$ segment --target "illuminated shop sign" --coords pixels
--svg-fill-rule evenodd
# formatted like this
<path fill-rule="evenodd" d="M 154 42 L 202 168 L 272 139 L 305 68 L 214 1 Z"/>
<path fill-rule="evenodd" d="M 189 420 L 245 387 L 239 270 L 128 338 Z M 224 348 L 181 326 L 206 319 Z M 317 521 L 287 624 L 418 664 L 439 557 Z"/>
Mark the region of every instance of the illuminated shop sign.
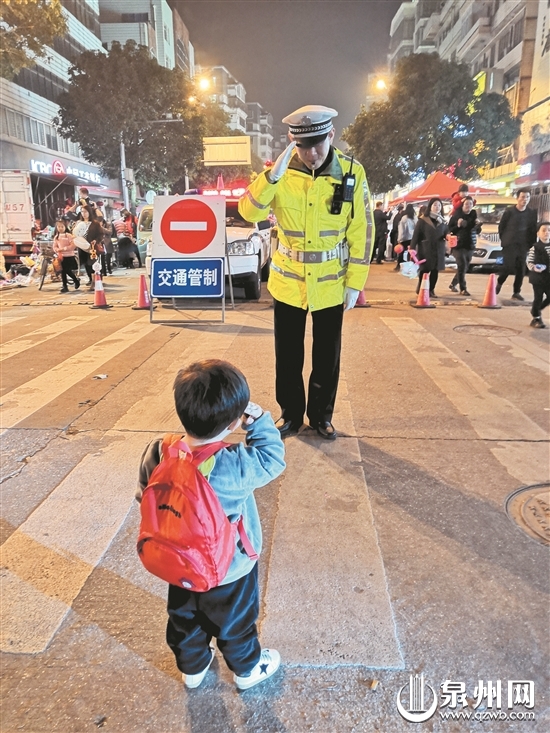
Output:
<path fill-rule="evenodd" d="M 520 165 L 516 167 L 516 176 L 520 178 L 525 177 L 531 175 L 532 169 L 532 165 L 533 164 L 530 163 L 526 164 Z"/>
<path fill-rule="evenodd" d="M 74 166 L 65 166 L 61 161 L 56 159 L 51 164 L 40 160 L 30 159 L 30 170 L 35 173 L 50 175 L 59 175 L 57 176 L 72 175 L 85 180 L 99 184 L 101 183 L 101 178 L 99 174 L 87 170 L 83 170 Z"/>

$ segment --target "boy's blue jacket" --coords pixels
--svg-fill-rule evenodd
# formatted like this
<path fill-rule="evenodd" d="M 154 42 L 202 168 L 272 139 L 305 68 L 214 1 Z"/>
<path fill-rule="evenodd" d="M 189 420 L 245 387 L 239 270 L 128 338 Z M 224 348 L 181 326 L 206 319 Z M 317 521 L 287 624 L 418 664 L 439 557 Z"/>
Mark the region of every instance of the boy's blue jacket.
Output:
<path fill-rule="evenodd" d="M 254 494 L 254 490 L 267 484 L 282 473 L 286 466 L 284 459 L 284 444 L 269 412 L 265 412 L 249 426 L 243 425 L 243 429 L 247 432 L 246 443 L 238 443 L 227 447 L 216 453 L 214 466 L 207 478 L 219 499 L 225 513 L 231 521 L 235 521 L 242 514 L 246 533 L 259 556 L 262 548 L 262 536 L 260 520 Z M 149 443 L 142 456 L 139 470 L 138 489 L 135 496 L 140 502 L 142 493 L 147 485 L 151 474 L 160 461 L 160 449 L 163 438 L 157 438 Z M 252 569 L 256 561 L 250 560 L 244 551 L 236 545 L 235 554 L 227 574 L 220 585 L 224 585 L 235 581 L 249 573 Z"/>

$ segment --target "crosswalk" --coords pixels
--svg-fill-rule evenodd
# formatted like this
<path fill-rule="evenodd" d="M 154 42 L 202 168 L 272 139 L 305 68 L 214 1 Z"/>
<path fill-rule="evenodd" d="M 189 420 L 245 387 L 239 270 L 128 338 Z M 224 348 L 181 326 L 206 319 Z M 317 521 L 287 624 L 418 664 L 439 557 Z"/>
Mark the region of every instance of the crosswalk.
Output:
<path fill-rule="evenodd" d="M 4 435 L 25 429 L 25 420 L 42 410 L 42 429 L 48 428 L 48 410 L 84 380 L 101 371 L 111 359 L 127 357 L 133 347 L 151 356 L 138 370 L 128 361 L 125 378 L 89 413 L 100 417 L 75 416 L 74 431 L 58 432 L 53 441 L 90 438 L 91 451 L 68 466 L 57 486 L 39 500 L 23 522 L 13 522 L 10 507 L 19 500 L 8 479 L 4 484 L 3 520 L 14 527 L 1 548 L 2 617 L 0 649 L 13 653 L 32 654 L 44 652 L 65 621 L 74 602 L 128 521 L 132 509 L 138 462 L 146 443 L 158 434 L 180 429 L 173 406 L 172 381 L 182 364 L 209 357 L 225 358 L 244 368 L 255 399 L 273 412 L 273 340 L 270 315 L 243 311 L 229 314 L 227 325 L 204 325 L 186 329 L 149 323 L 149 317 L 130 313 L 107 332 L 92 331 L 101 315 L 70 315 L 60 310 L 38 328 L 20 315 L 2 320 L 2 326 L 18 322 L 23 334 L 4 343 L 0 352 L 3 370 L 9 374 L 11 360 L 25 354 L 31 363 L 35 349 L 48 345 L 61 357 L 50 369 L 29 379 L 18 373 L 16 385 L 2 396 L 1 427 Z M 402 668 L 403 663 L 361 459 L 351 400 L 355 386 L 348 381 L 345 352 L 335 421 L 346 438 L 331 445 L 305 439 L 287 443 L 287 470 L 278 485 L 278 499 L 266 586 L 262 636 L 280 649 L 289 664 L 364 664 L 375 667 Z M 447 403 L 449 412 L 466 418 L 473 432 L 488 444 L 487 451 L 519 483 L 534 483 L 548 479 L 548 432 L 516 403 L 501 394 L 426 323 L 409 314 L 354 313 L 346 328 L 353 329 L 365 318 L 386 329 L 405 364 L 417 364 Z M 507 368 L 548 376 L 548 347 L 522 336 L 492 337 L 491 343 Z M 136 561 L 133 541 L 127 546 L 127 561 L 117 572 L 134 586 L 151 589 L 151 583 Z M 84 349 L 71 348 L 71 337 L 75 332 L 101 335 Z M 355 548 L 352 554 L 334 553 L 343 538 Z M 346 615 L 345 641 L 337 620 Z M 163 595 L 163 585 L 155 584 L 154 593 Z"/>

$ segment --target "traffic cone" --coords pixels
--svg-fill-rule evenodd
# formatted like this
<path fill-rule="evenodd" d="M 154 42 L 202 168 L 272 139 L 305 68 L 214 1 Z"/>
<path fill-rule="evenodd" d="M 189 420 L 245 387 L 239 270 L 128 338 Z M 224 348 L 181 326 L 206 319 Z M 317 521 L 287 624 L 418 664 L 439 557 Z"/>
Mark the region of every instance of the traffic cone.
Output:
<path fill-rule="evenodd" d="M 97 309 L 101 308 L 102 309 L 111 308 L 112 306 L 108 305 L 106 301 L 105 293 L 102 279 L 100 274 L 96 272 L 95 276 L 94 297 L 94 305 L 89 308 Z"/>
<path fill-rule="evenodd" d="M 481 308 L 494 309 L 498 309 L 502 307 L 497 303 L 496 288 L 496 275 L 491 272 L 488 282 L 484 298 L 482 303 L 477 306 Z"/>
<path fill-rule="evenodd" d="M 368 304 L 365 298 L 364 291 L 360 291 L 355 307 L 366 307 L 364 308 L 370 307 L 370 306 L 369 302 Z"/>
<path fill-rule="evenodd" d="M 421 282 L 417 300 L 415 304 L 411 303 L 412 306 L 416 308 L 435 308 L 436 305 L 430 304 L 429 288 L 429 273 L 424 273 Z"/>
<path fill-rule="evenodd" d="M 151 301 L 147 286 L 146 279 L 145 275 L 141 274 L 140 277 L 138 293 L 138 299 L 137 304 L 132 307 L 133 310 L 142 310 L 144 309 L 149 310 L 151 305 Z"/>

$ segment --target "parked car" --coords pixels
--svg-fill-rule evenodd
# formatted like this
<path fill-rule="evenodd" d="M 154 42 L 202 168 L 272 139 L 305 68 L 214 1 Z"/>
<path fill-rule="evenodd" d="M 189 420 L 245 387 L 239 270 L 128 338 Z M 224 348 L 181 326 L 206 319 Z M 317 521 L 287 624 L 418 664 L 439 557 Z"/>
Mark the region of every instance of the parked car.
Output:
<path fill-rule="evenodd" d="M 479 219 L 482 223 L 482 231 L 477 237 L 476 247 L 473 252 L 472 259 L 468 271 L 489 271 L 496 270 L 502 263 L 502 251 L 498 229 L 498 225 L 505 209 L 516 204 L 516 198 L 496 195 L 484 195 L 478 194 L 476 198 L 475 208 Z"/>
<path fill-rule="evenodd" d="M 152 241 L 153 205 L 148 205 L 143 207 L 138 217 L 137 232 L 137 240 L 136 240 L 142 263 L 146 259 L 148 247 L 148 243 Z"/>
<path fill-rule="evenodd" d="M 268 219 L 255 223 L 251 223 L 244 220 L 238 211 L 238 200 L 226 199 L 226 226 L 227 246 L 229 257 L 229 269 L 226 262 L 226 274 L 228 278 L 230 269 L 233 285 L 243 287 L 247 299 L 256 300 L 260 297 L 262 280 L 267 280 L 271 259 L 271 245 L 270 241 L 272 222 Z M 153 206 L 142 209 L 138 225 L 138 247 L 141 233 L 144 242 L 146 269 L 149 278 L 151 271 L 152 232 L 152 216 Z M 150 219 L 147 218 L 146 209 L 150 209 Z M 140 225 L 143 216 L 143 228 L 140 233 Z"/>

